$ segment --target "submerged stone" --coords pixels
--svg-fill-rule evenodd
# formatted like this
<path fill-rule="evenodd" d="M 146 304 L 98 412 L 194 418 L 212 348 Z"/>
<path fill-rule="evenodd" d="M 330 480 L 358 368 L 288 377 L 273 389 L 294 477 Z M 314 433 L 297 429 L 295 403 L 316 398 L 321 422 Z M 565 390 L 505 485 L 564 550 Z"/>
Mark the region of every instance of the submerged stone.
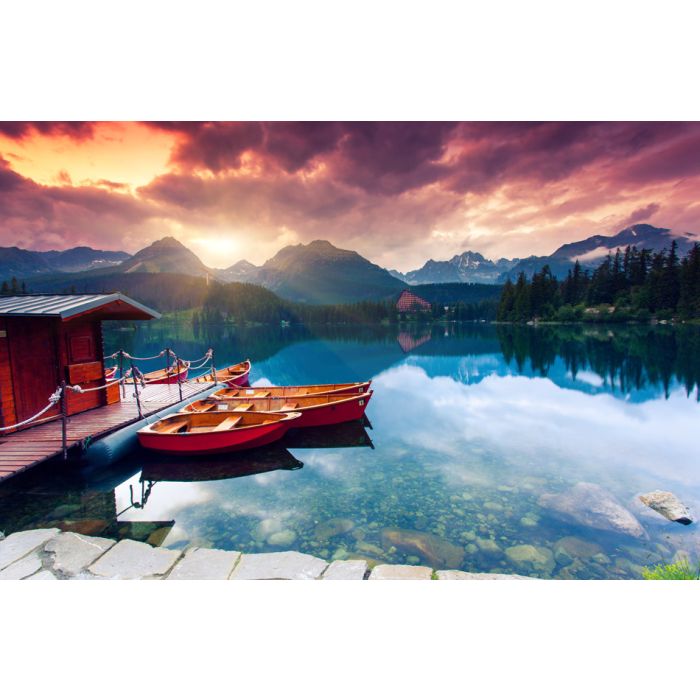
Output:
<path fill-rule="evenodd" d="M 509 547 L 505 551 L 505 555 L 512 563 L 521 568 L 528 570 L 535 570 L 550 574 L 553 570 L 555 566 L 554 556 L 551 550 L 545 547 L 531 545 L 529 544 L 523 544 Z"/>
<path fill-rule="evenodd" d="M 585 541 L 576 537 L 570 536 L 562 538 L 555 543 L 553 548 L 555 560 L 562 566 L 567 566 L 577 559 L 590 559 L 603 550 L 595 543 Z"/>
<path fill-rule="evenodd" d="M 687 525 L 691 524 L 693 520 L 689 510 L 673 493 L 666 491 L 658 491 L 658 490 L 641 495 L 639 498 L 643 503 L 671 521 Z"/>
<path fill-rule="evenodd" d="M 381 531 L 382 543 L 386 548 L 395 547 L 404 554 L 417 556 L 422 560 L 434 568 L 443 567 L 458 567 L 464 558 L 464 552 L 463 548 L 453 544 L 444 538 L 430 533 L 394 528 L 386 528 Z"/>
<path fill-rule="evenodd" d="M 609 493 L 596 484 L 580 482 L 565 492 L 544 494 L 537 500 L 540 506 L 555 512 L 563 520 L 601 530 L 620 533 L 633 537 L 647 537 L 646 532 L 635 516 L 625 508 Z"/>
<path fill-rule="evenodd" d="M 316 538 L 323 541 L 327 540 L 335 536 L 349 532 L 356 526 L 352 520 L 345 518 L 332 518 L 317 525 L 314 532 Z"/>
<path fill-rule="evenodd" d="M 275 546 L 282 546 L 286 547 L 291 545 L 297 538 L 297 533 L 290 529 L 285 529 L 270 535 L 267 539 L 268 544 Z"/>
<path fill-rule="evenodd" d="M 481 538 L 477 538 L 476 543 L 479 549 L 483 552 L 490 555 L 500 555 L 502 552 L 501 547 L 493 539 Z"/>

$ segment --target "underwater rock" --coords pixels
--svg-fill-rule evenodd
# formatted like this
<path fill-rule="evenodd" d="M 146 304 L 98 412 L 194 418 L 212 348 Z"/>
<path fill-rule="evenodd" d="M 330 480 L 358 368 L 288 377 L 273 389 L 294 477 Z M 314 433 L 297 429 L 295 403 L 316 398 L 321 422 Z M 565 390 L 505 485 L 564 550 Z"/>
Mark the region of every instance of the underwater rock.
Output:
<path fill-rule="evenodd" d="M 261 520 L 255 528 L 253 532 L 255 539 L 260 540 L 266 540 L 271 535 L 284 529 L 284 525 L 279 519 L 271 518 L 268 518 Z"/>
<path fill-rule="evenodd" d="M 570 536 L 562 538 L 555 543 L 553 549 L 556 562 L 562 566 L 567 566 L 573 563 L 577 559 L 590 559 L 603 550 L 595 543 L 585 541 L 576 537 Z"/>
<path fill-rule="evenodd" d="M 647 506 L 671 521 L 680 523 L 684 525 L 690 525 L 693 521 L 689 510 L 672 492 L 656 490 L 639 496 L 639 499 Z"/>
<path fill-rule="evenodd" d="M 464 557 L 464 550 L 460 547 L 439 536 L 423 532 L 393 528 L 385 528 L 381 531 L 382 543 L 385 548 L 393 547 L 405 554 L 418 556 L 422 560 L 434 568 L 457 568 L 461 563 Z"/>
<path fill-rule="evenodd" d="M 370 555 L 376 558 L 383 558 L 385 554 L 383 550 L 379 547 L 369 542 L 361 541 L 362 542 L 357 542 L 356 547 L 358 551 L 364 554 Z"/>
<path fill-rule="evenodd" d="M 514 564 L 519 567 L 524 569 L 544 572 L 550 575 L 555 566 L 554 556 L 551 550 L 545 547 L 530 545 L 531 544 L 514 545 L 505 549 L 505 556 Z"/>
<path fill-rule="evenodd" d="M 333 518 L 317 525 L 314 532 L 316 538 L 322 541 L 327 540 L 335 536 L 349 532 L 356 526 L 352 520 L 344 518 Z"/>
<path fill-rule="evenodd" d="M 480 550 L 485 553 L 493 555 L 503 553 L 500 547 L 493 539 L 477 538 L 476 543 Z"/>
<path fill-rule="evenodd" d="M 536 527 L 538 524 L 538 520 L 528 516 L 524 516 L 519 521 L 521 526 L 526 527 Z"/>
<path fill-rule="evenodd" d="M 290 546 L 297 538 L 297 533 L 290 529 L 285 529 L 271 534 L 267 539 L 267 544 L 274 546 Z"/>
<path fill-rule="evenodd" d="M 547 508 L 557 513 L 561 519 L 596 529 L 620 533 L 633 537 L 647 537 L 646 532 L 635 516 L 625 508 L 609 493 L 596 484 L 580 482 L 567 491 L 560 493 L 550 493 L 541 495 L 537 503 L 542 507 Z"/>

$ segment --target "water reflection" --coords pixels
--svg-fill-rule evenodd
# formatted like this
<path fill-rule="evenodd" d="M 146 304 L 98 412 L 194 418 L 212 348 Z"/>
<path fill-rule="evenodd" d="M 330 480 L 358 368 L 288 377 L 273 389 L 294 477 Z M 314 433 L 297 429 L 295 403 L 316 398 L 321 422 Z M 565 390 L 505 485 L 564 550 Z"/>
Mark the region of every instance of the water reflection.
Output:
<path fill-rule="evenodd" d="M 213 346 L 222 364 L 248 356 L 253 360 L 252 383 L 297 384 L 373 378 L 375 391 L 366 424 L 353 423 L 327 430 L 298 431 L 264 453 L 187 463 L 135 453 L 108 473 L 82 475 L 83 482 L 45 482 L 7 498 L 0 489 L 0 530 L 53 525 L 110 536 L 137 536 L 169 546 L 199 545 L 247 551 L 297 549 L 326 558 L 362 557 L 370 560 L 568 578 L 626 578 L 639 576 L 642 566 L 670 560 L 680 552 L 700 558 L 697 527 L 673 524 L 639 503 L 638 493 L 658 488 L 673 491 L 698 514 L 700 510 L 700 442 L 694 437 L 700 411 L 696 396 L 700 371 L 700 329 L 659 327 L 523 327 L 474 325 L 400 329 L 280 329 L 222 330 Z M 134 332 L 110 331 L 106 336 L 107 350 L 121 346 L 143 356 L 169 344 L 183 356 L 201 356 L 203 344 L 187 325 L 160 324 Z M 613 516 L 624 511 L 640 527 L 621 532 Z M 570 503 L 570 494 L 589 493 L 590 504 Z M 597 520 L 588 517 L 583 505 L 604 513 Z"/>

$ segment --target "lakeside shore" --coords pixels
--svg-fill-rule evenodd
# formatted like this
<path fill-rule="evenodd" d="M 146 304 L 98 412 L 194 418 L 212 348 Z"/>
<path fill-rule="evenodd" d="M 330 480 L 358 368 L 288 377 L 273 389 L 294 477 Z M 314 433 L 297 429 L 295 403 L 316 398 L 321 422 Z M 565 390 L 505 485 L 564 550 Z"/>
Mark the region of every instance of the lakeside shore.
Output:
<path fill-rule="evenodd" d="M 424 566 L 379 564 L 371 568 L 367 560 L 337 560 L 329 562 L 314 556 L 295 551 L 254 554 L 195 547 L 182 550 L 157 547 L 133 540 L 115 540 L 60 531 L 57 527 L 16 532 L 0 540 L 0 580 L 529 580 L 538 580 L 527 576 L 484 573 L 473 573 L 456 570 L 437 570 Z"/>

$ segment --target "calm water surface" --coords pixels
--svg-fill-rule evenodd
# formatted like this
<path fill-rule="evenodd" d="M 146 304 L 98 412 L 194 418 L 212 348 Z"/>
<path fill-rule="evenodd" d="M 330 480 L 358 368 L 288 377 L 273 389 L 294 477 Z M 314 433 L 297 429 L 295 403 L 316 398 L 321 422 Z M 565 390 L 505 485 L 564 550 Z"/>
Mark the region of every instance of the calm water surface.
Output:
<path fill-rule="evenodd" d="M 283 443 L 252 453 L 188 462 L 136 452 L 107 471 L 46 472 L 0 491 L 0 531 L 54 525 L 91 534 L 133 538 L 174 547 L 196 545 L 255 552 L 295 549 L 325 558 L 365 558 L 376 562 L 426 564 L 434 567 L 527 574 L 558 578 L 635 578 L 644 567 L 681 556 L 700 558 L 700 538 L 695 524 L 686 527 L 665 520 L 640 504 L 637 494 L 654 489 L 670 490 L 700 514 L 700 408 L 697 385 L 700 375 L 700 329 L 660 327 L 510 327 L 481 324 L 397 330 L 381 328 L 308 330 L 295 328 L 236 331 L 229 328 L 205 328 L 196 337 L 189 323 L 157 322 L 130 329 L 110 328 L 106 334 L 106 353 L 122 346 L 133 354 L 150 355 L 169 344 L 185 358 L 196 358 L 213 344 L 219 364 L 251 357 L 253 384 L 298 384 L 373 379 L 374 394 L 367 412 L 368 423 L 290 434 Z M 624 532 L 605 516 L 611 506 L 624 518 Z"/>

